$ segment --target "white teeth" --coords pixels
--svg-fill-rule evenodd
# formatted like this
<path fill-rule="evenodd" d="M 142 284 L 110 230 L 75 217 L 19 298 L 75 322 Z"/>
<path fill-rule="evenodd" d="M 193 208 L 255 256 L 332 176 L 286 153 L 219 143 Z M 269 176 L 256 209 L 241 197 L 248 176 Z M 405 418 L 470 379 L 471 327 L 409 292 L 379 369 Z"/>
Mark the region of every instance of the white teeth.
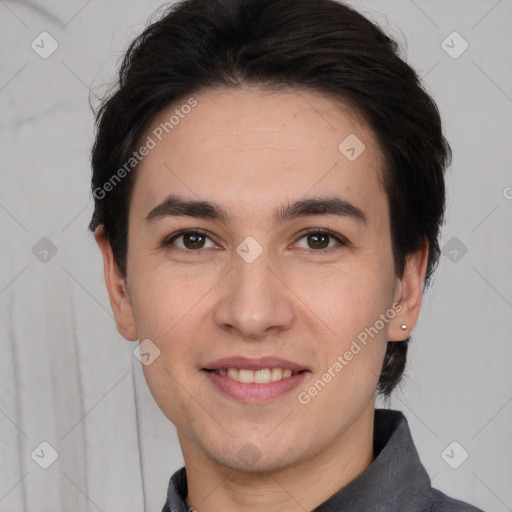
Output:
<path fill-rule="evenodd" d="M 227 372 L 227 376 L 234 380 L 240 381 L 239 380 L 239 370 L 233 368 L 229 368 Z"/>
<path fill-rule="evenodd" d="M 254 373 L 254 382 L 259 383 L 266 383 L 271 382 L 271 370 L 269 369 L 261 369 L 250 373 Z"/>
<path fill-rule="evenodd" d="M 273 368 L 271 373 L 271 377 L 272 381 L 277 381 L 282 379 L 283 377 L 283 370 L 280 368 Z"/>
<path fill-rule="evenodd" d="M 239 372 L 238 380 L 243 383 L 249 383 L 254 382 L 254 372 L 251 370 L 240 369 Z"/>
<path fill-rule="evenodd" d="M 268 368 L 256 370 L 230 368 L 226 370 L 222 369 L 215 370 L 215 373 L 222 376 L 226 376 L 234 380 L 244 383 L 257 383 L 264 384 L 290 377 L 291 376 L 299 372 L 293 372 L 289 369 L 275 368 Z"/>

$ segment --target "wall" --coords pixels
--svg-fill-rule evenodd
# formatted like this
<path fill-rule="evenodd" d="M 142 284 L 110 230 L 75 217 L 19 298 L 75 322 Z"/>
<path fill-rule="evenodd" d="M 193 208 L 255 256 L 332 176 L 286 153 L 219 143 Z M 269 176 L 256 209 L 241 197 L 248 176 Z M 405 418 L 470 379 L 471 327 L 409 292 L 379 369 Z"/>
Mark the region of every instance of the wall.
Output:
<path fill-rule="evenodd" d="M 162 508 L 170 475 L 183 464 L 174 429 L 154 404 L 133 351 L 136 345 L 121 339 L 115 328 L 104 284 L 100 254 L 87 228 L 92 211 L 89 153 L 93 135 L 93 118 L 88 102 L 89 89 L 99 95 L 112 79 L 123 50 L 160 3 L 154 2 L 80 0 L 35 2 L 0 0 L 0 155 L 0 229 L 2 236 L 0 255 L 0 460 L 0 511 L 156 511 Z M 512 2 L 505 0 L 371 0 L 351 2 L 402 41 L 407 59 L 416 67 L 439 105 L 455 159 L 447 176 L 449 200 L 443 239 L 444 254 L 432 287 L 426 294 L 419 326 L 415 331 L 404 385 L 390 405 L 406 412 L 419 452 L 436 488 L 494 512 L 512 510 L 511 461 L 512 380 L 510 376 L 512 309 L 512 187 L 512 72 L 510 58 L 512 43 Z M 448 466 L 445 448 L 456 440 L 455 459 L 467 450 L 469 458 L 455 470 Z M 48 442 L 59 454 L 48 470 L 37 465 L 51 462 L 52 449 L 41 442 Z M 42 59 L 54 44 L 45 32 L 59 45 L 53 54 Z"/>

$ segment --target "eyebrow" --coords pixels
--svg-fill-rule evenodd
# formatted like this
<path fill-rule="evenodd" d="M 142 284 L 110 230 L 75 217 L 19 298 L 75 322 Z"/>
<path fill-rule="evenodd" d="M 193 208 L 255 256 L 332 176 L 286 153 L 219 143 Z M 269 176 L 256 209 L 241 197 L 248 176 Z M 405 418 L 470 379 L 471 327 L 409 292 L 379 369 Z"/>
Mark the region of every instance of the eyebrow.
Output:
<path fill-rule="evenodd" d="M 361 209 L 344 199 L 334 196 L 303 199 L 280 207 L 274 212 L 273 219 L 276 225 L 301 217 L 312 215 L 334 215 L 351 218 L 366 226 L 368 222 L 367 216 Z M 175 195 L 170 195 L 160 204 L 151 210 L 146 217 L 146 223 L 152 223 L 161 218 L 183 216 L 220 221 L 226 223 L 230 221 L 231 216 L 223 207 L 214 202 L 197 200 L 188 200 Z"/>

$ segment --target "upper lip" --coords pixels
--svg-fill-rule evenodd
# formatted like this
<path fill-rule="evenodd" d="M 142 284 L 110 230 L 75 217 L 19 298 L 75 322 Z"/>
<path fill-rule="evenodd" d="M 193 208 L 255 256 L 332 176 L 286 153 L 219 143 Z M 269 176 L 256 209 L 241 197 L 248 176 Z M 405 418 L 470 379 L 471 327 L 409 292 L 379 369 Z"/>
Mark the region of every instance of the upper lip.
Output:
<path fill-rule="evenodd" d="M 208 364 L 203 368 L 207 370 L 214 370 L 226 368 L 246 369 L 255 370 L 270 368 L 277 368 L 288 369 L 295 372 L 299 372 L 308 369 L 304 366 L 285 359 L 271 356 L 266 356 L 258 358 L 249 358 L 241 356 L 236 357 L 227 357 L 219 359 Z"/>

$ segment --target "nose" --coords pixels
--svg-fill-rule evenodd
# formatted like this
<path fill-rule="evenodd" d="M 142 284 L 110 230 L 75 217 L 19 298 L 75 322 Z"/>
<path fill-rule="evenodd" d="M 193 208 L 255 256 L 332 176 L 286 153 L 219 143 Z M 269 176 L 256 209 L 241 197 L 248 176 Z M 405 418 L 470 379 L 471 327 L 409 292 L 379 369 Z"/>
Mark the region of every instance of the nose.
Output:
<path fill-rule="evenodd" d="M 214 316 L 216 324 L 222 329 L 229 331 L 240 337 L 248 339 L 263 339 L 271 334 L 275 335 L 290 328 L 293 323 L 295 314 L 292 306 L 293 302 L 293 294 L 287 286 L 285 277 L 278 270 L 279 266 L 272 262 L 265 251 L 252 263 L 248 263 L 238 256 L 234 256 L 234 268 L 222 283 L 221 297 L 216 307 Z"/>

